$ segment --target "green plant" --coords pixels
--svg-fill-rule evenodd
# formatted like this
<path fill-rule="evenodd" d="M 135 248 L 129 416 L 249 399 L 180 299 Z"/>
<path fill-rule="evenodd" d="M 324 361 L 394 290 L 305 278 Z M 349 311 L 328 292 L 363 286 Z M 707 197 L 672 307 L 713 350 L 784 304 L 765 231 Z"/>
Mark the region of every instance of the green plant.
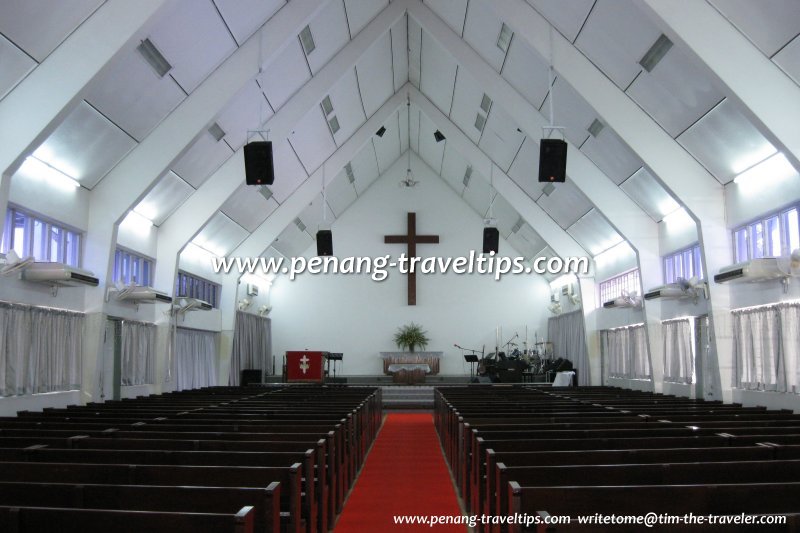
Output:
<path fill-rule="evenodd" d="M 404 349 L 407 347 L 410 352 L 414 352 L 416 346 L 418 346 L 423 349 L 427 346 L 429 340 L 427 336 L 427 332 L 422 329 L 422 327 L 413 323 L 399 327 L 394 337 L 394 341 L 398 348 Z"/>

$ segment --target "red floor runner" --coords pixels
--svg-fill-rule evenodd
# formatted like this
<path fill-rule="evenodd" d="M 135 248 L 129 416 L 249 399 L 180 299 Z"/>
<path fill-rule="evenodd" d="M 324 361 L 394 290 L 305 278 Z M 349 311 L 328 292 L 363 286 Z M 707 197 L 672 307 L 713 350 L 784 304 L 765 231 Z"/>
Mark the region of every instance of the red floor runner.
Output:
<path fill-rule="evenodd" d="M 461 516 L 456 495 L 433 424 L 432 414 L 392 414 L 388 415 L 335 528 L 335 533 L 355 533 L 393 531 L 433 531 L 437 533 L 466 532 L 466 526 L 450 524 L 431 527 L 427 525 L 394 524 L 394 515 L 449 516 Z"/>

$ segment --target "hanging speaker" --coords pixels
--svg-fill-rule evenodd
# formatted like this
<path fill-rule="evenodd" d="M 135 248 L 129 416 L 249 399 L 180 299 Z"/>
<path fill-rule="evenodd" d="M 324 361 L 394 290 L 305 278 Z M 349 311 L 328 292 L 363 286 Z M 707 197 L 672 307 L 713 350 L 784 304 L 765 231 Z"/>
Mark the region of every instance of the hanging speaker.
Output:
<path fill-rule="evenodd" d="M 244 147 L 245 176 L 247 185 L 272 185 L 274 181 L 274 172 L 272 146 L 271 141 L 256 141 L 247 143 Z"/>
<path fill-rule="evenodd" d="M 497 253 L 499 248 L 499 230 L 495 227 L 485 227 L 483 230 L 483 253 L 488 253 L 493 252 Z"/>
<path fill-rule="evenodd" d="M 317 253 L 318 256 L 333 256 L 332 234 L 331 230 L 319 230 L 316 235 Z"/>
<path fill-rule="evenodd" d="M 566 174 L 567 144 L 564 140 L 558 139 L 542 139 L 540 142 L 540 153 L 538 182 L 564 182 Z"/>

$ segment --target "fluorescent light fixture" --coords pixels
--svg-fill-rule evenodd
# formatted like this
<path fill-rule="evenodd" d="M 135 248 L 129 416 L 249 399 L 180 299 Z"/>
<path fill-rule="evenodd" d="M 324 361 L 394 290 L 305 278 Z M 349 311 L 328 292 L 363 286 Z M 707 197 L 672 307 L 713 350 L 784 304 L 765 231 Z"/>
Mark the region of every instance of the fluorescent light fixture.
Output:
<path fill-rule="evenodd" d="M 220 127 L 218 123 L 214 122 L 208 129 L 208 131 L 216 141 L 220 141 L 226 134 L 224 130 Z"/>
<path fill-rule="evenodd" d="M 491 99 L 488 95 L 484 93 L 481 101 L 480 108 L 487 114 L 488 114 L 492 104 L 492 100 Z"/>
<path fill-rule="evenodd" d="M 594 119 L 590 126 L 589 125 L 588 131 L 593 137 L 597 137 L 597 136 L 603 129 L 605 127 L 604 124 L 597 119 Z"/>
<path fill-rule="evenodd" d="M 153 204 L 149 202 L 141 201 L 133 210 L 140 215 L 152 221 L 156 219 L 158 214 L 158 208 Z"/>
<path fill-rule="evenodd" d="M 80 183 L 68 175 L 33 156 L 28 156 L 21 166 L 19 171 L 23 174 L 35 179 L 42 180 L 60 189 L 67 190 L 73 190 L 80 187 Z"/>
<path fill-rule="evenodd" d="M 476 118 L 474 126 L 478 131 L 482 132 L 486 122 L 486 118 L 479 112 L 478 111 Z"/>
<path fill-rule="evenodd" d="M 306 230 L 306 226 L 299 217 L 294 220 L 295 225 L 297 226 L 300 231 L 304 231 Z"/>
<path fill-rule="evenodd" d="M 680 207 L 663 218 L 662 221 L 663 222 L 673 229 L 682 228 L 695 224 L 695 222 L 684 208 Z"/>
<path fill-rule="evenodd" d="M 154 70 L 161 79 L 172 69 L 172 66 L 155 46 L 149 38 L 145 38 L 136 48 L 146 61 Z"/>
<path fill-rule="evenodd" d="M 472 166 L 467 166 L 463 179 L 463 186 L 468 187 L 470 182 L 473 170 Z"/>
<path fill-rule="evenodd" d="M 673 212 L 681 207 L 672 197 L 667 197 L 657 205 L 658 213 L 662 215 L 662 219 L 668 214 Z"/>
<path fill-rule="evenodd" d="M 731 171 L 737 175 L 743 173 L 752 167 L 756 166 L 770 157 L 778 153 L 774 146 L 766 140 L 761 145 L 750 151 L 733 161 L 730 167 Z"/>
<path fill-rule="evenodd" d="M 555 186 L 551 183 L 547 183 L 542 189 L 542 192 L 547 196 L 548 196 L 555 190 Z"/>
<path fill-rule="evenodd" d="M 667 36 L 662 33 L 655 42 L 645 54 L 639 62 L 639 63 L 647 72 L 651 72 L 655 67 L 663 58 L 670 49 L 673 44 Z"/>
<path fill-rule="evenodd" d="M 263 185 L 259 187 L 259 193 L 266 199 L 264 200 L 269 200 L 273 195 L 273 193 L 267 186 Z"/>
<path fill-rule="evenodd" d="M 332 135 L 339 131 L 340 127 L 338 119 L 335 115 L 328 122 Z"/>
<path fill-rule="evenodd" d="M 120 228 L 128 230 L 139 235 L 146 236 L 150 233 L 153 223 L 153 221 L 134 211 L 129 211 L 125 218 L 124 218 L 120 224 Z"/>
<path fill-rule="evenodd" d="M 512 233 L 517 233 L 521 228 L 524 223 L 524 220 L 520 217 L 513 227 L 512 228 Z"/>
<path fill-rule="evenodd" d="M 739 185 L 757 184 L 759 191 L 766 186 L 797 176 L 798 172 L 780 151 L 778 153 L 745 171 L 738 175 L 733 182 Z"/>
<path fill-rule="evenodd" d="M 355 179 L 353 170 L 351 162 L 348 162 L 345 166 L 345 172 L 348 179 L 349 183 L 354 183 Z"/>
<path fill-rule="evenodd" d="M 330 115 L 333 111 L 333 106 L 331 100 L 329 96 L 325 96 L 321 103 L 322 108 L 325 115 L 326 116 Z"/>
<path fill-rule="evenodd" d="M 309 24 L 303 29 L 299 35 L 300 40 L 305 54 L 307 57 L 315 48 L 315 44 L 311 30 Z"/>
<path fill-rule="evenodd" d="M 611 263 L 624 257 L 635 255 L 633 250 L 627 241 L 623 240 L 612 245 L 594 256 L 593 259 L 598 266 Z"/>
<path fill-rule="evenodd" d="M 513 31 L 503 22 L 501 29 L 497 42 L 497 46 L 505 53 L 507 52 L 510 44 L 511 39 L 513 35 Z"/>

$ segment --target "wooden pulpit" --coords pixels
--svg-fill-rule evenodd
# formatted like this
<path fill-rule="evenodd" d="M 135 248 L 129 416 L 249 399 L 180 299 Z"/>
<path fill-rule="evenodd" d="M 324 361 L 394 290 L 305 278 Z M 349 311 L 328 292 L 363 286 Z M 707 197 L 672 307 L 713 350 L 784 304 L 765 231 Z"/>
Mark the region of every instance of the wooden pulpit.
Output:
<path fill-rule="evenodd" d="M 324 352 L 320 351 L 286 351 L 286 373 L 285 377 L 287 382 L 299 382 L 322 383 L 324 378 Z"/>

